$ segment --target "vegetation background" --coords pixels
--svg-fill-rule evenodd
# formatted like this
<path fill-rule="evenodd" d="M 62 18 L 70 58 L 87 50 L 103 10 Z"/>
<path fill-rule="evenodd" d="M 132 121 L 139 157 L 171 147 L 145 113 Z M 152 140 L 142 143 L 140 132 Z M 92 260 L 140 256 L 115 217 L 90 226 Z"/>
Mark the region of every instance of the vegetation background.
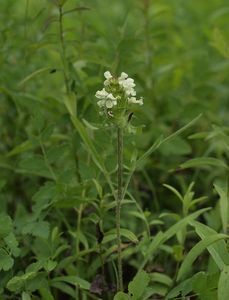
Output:
<path fill-rule="evenodd" d="M 228 186 L 229 162 L 229 5 L 227 0 L 192 1 L 172 0 L 114 0 L 39 0 L 2 0 L 0 14 L 0 193 L 0 299 L 46 300 L 73 299 L 113 299 L 116 293 L 116 259 L 115 202 L 103 174 L 96 163 L 94 148 L 104 163 L 112 181 L 116 184 L 115 132 L 99 115 L 95 95 L 103 80 L 103 73 L 108 70 L 117 75 L 124 71 L 134 78 L 137 85 L 138 94 L 143 96 L 145 104 L 134 111 L 131 131 L 124 135 L 124 155 L 125 177 L 130 172 L 133 161 L 145 153 L 162 134 L 165 138 L 201 114 L 182 134 L 176 134 L 151 151 L 135 170 L 122 206 L 122 248 L 125 293 L 116 295 L 116 300 L 129 299 L 188 299 L 227 300 L 229 296 L 229 280 L 227 275 L 229 262 L 227 239 L 229 216 L 229 190 Z M 74 113 L 79 123 L 71 121 Z M 128 284 L 138 274 L 133 284 Z"/>

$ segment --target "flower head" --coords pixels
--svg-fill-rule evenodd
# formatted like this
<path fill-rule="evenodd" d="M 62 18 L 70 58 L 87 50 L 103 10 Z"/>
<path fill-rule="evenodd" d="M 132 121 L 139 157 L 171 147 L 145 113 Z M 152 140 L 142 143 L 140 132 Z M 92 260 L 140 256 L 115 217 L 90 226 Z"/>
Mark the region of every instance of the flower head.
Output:
<path fill-rule="evenodd" d="M 104 74 L 105 79 L 104 84 L 104 89 L 97 91 L 95 95 L 99 100 L 97 103 L 101 110 L 101 113 L 113 118 L 119 120 L 127 115 L 129 110 L 131 106 L 136 104 L 143 105 L 143 98 L 137 99 L 136 97 L 135 84 L 134 79 L 130 78 L 124 71 L 118 78 L 114 76 L 107 70 Z"/>

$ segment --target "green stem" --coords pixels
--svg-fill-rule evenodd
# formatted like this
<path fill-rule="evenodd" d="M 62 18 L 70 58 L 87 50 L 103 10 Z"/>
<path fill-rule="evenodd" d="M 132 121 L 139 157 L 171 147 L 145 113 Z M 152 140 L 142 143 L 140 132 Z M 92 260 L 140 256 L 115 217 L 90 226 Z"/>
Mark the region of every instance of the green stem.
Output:
<path fill-rule="evenodd" d="M 59 35 L 61 51 L 61 56 L 63 67 L 63 71 L 65 83 L 67 95 L 70 91 L 69 86 L 68 74 L 67 76 L 68 70 L 66 56 L 66 52 L 64 40 L 63 29 L 63 12 L 61 4 L 59 7 Z"/>
<path fill-rule="evenodd" d="M 79 254 L 80 250 L 79 243 L 80 245 L 79 235 L 80 237 L 81 225 L 81 221 L 83 209 L 83 206 L 82 203 L 77 211 L 78 213 L 77 223 L 77 227 L 76 242 L 76 255 Z"/>
<path fill-rule="evenodd" d="M 117 162 L 118 166 L 117 175 L 117 185 L 118 183 L 117 190 L 117 195 L 116 200 L 117 198 L 116 213 L 116 224 L 117 236 L 118 266 L 118 291 L 122 291 L 123 289 L 123 280 L 122 267 L 121 248 L 121 244 L 120 223 L 121 205 L 122 197 L 123 171 L 123 132 L 122 128 L 118 127 L 117 130 Z"/>

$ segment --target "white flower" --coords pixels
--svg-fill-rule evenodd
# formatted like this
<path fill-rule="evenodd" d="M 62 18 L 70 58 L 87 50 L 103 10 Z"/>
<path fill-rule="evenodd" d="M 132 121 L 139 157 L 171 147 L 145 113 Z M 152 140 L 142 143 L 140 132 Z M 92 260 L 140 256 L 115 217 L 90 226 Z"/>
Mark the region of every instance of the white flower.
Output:
<path fill-rule="evenodd" d="M 97 91 L 95 95 L 95 97 L 99 99 L 103 99 L 108 96 L 108 94 L 105 89 L 104 87 L 101 91 Z"/>
<path fill-rule="evenodd" d="M 107 79 L 111 79 L 113 77 L 109 71 L 107 71 L 104 73 L 104 77 Z"/>
<path fill-rule="evenodd" d="M 107 71 L 104 73 L 104 77 L 107 79 L 104 81 L 104 84 L 105 86 L 109 85 L 110 81 L 110 79 L 114 78 L 113 77 L 109 71 Z"/>
<path fill-rule="evenodd" d="M 99 100 L 97 103 L 101 110 L 101 113 L 112 117 L 114 112 L 117 112 L 117 115 L 121 113 L 113 107 L 117 106 L 119 109 L 122 107 L 127 110 L 129 104 L 134 104 L 143 105 L 143 98 L 137 99 L 136 97 L 135 84 L 134 79 L 128 77 L 128 74 L 124 72 L 121 73 L 120 77 L 114 77 L 108 70 L 104 74 L 105 79 L 104 84 L 104 89 L 97 91 L 95 95 Z"/>
<path fill-rule="evenodd" d="M 97 102 L 97 105 L 101 108 L 105 106 L 106 101 L 105 100 L 101 100 Z"/>
<path fill-rule="evenodd" d="M 124 80 L 128 78 L 128 74 L 127 74 L 124 72 L 122 72 L 120 77 L 118 78 L 119 82 Z"/>
<path fill-rule="evenodd" d="M 111 108 L 116 105 L 117 105 L 117 100 L 112 94 L 108 94 L 105 105 L 106 105 L 107 108 Z"/>
<path fill-rule="evenodd" d="M 96 98 L 100 99 L 97 103 L 97 104 L 100 108 L 104 108 L 105 107 L 110 109 L 111 108 L 116 105 L 117 105 L 117 99 L 112 95 L 114 94 L 108 93 L 104 88 L 100 91 L 97 91 L 95 95 L 96 97 Z"/>
<path fill-rule="evenodd" d="M 136 104 L 143 105 L 143 98 L 141 97 L 140 99 L 136 99 L 136 97 L 132 97 L 128 98 L 128 103 Z"/>
<path fill-rule="evenodd" d="M 119 84 L 125 91 L 126 95 L 130 95 L 134 96 L 136 95 L 136 91 L 134 89 L 135 85 L 136 86 L 133 79 L 132 78 L 128 78 L 128 74 L 127 74 L 123 72 L 122 72 L 120 77 L 118 79 Z"/>
<path fill-rule="evenodd" d="M 113 101 L 109 99 L 108 99 L 105 104 L 107 108 L 111 109 L 114 105 Z"/>

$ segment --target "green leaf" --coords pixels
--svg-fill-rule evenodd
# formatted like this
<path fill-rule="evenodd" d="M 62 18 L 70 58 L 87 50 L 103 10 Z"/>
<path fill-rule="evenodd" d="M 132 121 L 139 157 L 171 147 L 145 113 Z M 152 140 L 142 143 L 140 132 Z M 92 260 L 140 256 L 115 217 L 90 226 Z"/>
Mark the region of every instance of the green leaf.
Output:
<path fill-rule="evenodd" d="M 33 272 L 36 273 L 44 267 L 45 260 L 41 260 L 43 259 L 39 260 L 27 266 L 25 273 L 29 273 Z"/>
<path fill-rule="evenodd" d="M 188 279 L 182 282 L 170 290 L 165 298 L 165 300 L 170 299 L 176 299 L 176 297 L 180 295 L 182 292 L 182 296 L 184 296 L 187 294 L 183 292 L 185 289 L 186 287 L 186 290 L 188 285 L 189 288 L 187 292 L 188 293 L 192 291 L 191 278 Z"/>
<path fill-rule="evenodd" d="M 165 143 L 171 140 L 182 133 L 197 122 L 200 119 L 201 115 L 201 114 L 195 118 L 186 125 L 178 130 L 167 137 L 163 139 L 162 137 L 159 137 L 153 145 L 137 160 L 136 165 L 137 165 L 148 157 L 164 143 Z"/>
<path fill-rule="evenodd" d="M 105 170 L 102 158 L 97 152 L 95 147 L 92 142 L 91 138 L 89 137 L 87 132 L 85 128 L 78 118 L 74 116 L 71 116 L 71 119 L 75 127 L 79 133 L 88 151 L 91 155 L 95 163 L 102 172 L 106 171 Z"/>
<path fill-rule="evenodd" d="M 114 300 L 130 300 L 131 298 L 126 294 L 122 292 L 119 292 L 115 295 Z"/>
<path fill-rule="evenodd" d="M 50 174 L 50 170 L 48 169 L 42 156 L 38 155 L 32 155 L 34 156 L 27 157 L 20 161 L 19 166 L 19 170 L 17 170 L 18 172 L 28 174 L 32 174 L 38 176 L 45 177 L 51 179 L 53 178 L 51 172 Z"/>
<path fill-rule="evenodd" d="M 201 272 L 196 275 L 198 276 L 193 276 L 192 280 L 191 280 L 193 292 L 198 294 L 199 298 L 202 300 L 218 300 L 217 295 L 217 289 L 218 285 L 219 275 L 218 273 L 212 273 L 208 274 L 208 273 Z"/>
<path fill-rule="evenodd" d="M 157 283 L 150 284 L 150 287 L 147 287 L 143 295 L 143 299 L 142 297 L 141 300 L 158 299 L 159 299 L 158 296 L 162 296 L 161 297 L 160 299 L 164 299 L 164 298 L 168 291 L 168 287 L 162 284 L 158 283 Z"/>
<path fill-rule="evenodd" d="M 150 258 L 151 259 L 152 259 L 155 252 L 158 248 L 161 245 L 171 238 L 173 236 L 177 234 L 177 232 L 184 228 L 190 222 L 195 219 L 199 216 L 205 212 L 209 210 L 209 208 L 203 208 L 205 209 L 201 209 L 193 213 L 182 219 L 175 224 L 173 225 L 166 231 L 164 233 L 160 232 L 156 235 L 151 243 L 148 248 L 146 253 L 145 258 L 141 266 L 142 269 Z"/>
<path fill-rule="evenodd" d="M 106 211 L 107 211 L 116 207 L 117 206 L 117 202 L 115 199 L 114 201 L 107 203 L 103 204 L 104 207 Z M 132 200 L 123 199 L 122 202 L 122 206 L 126 204 L 133 204 L 136 202 Z"/>
<path fill-rule="evenodd" d="M 134 278 L 129 284 L 128 286 L 128 290 L 130 294 L 131 295 L 133 300 L 137 300 L 141 297 L 148 285 L 150 280 L 150 276 L 146 272 L 142 270 L 143 271 L 138 272 L 136 276 Z"/>
<path fill-rule="evenodd" d="M 134 211 L 128 211 L 128 215 L 130 215 L 140 219 L 146 222 L 147 224 L 147 220 L 145 214 L 142 212 L 136 211 L 132 210 Z M 159 221 L 161 225 L 162 223 L 163 225 L 163 222 L 159 220 L 151 220 L 154 221 Z M 153 224 L 155 224 L 154 222 Z"/>
<path fill-rule="evenodd" d="M 229 256 L 226 245 L 225 241 L 220 240 L 222 241 L 218 241 L 213 245 L 208 246 L 207 249 L 211 255 L 215 262 L 221 271 L 223 269 L 225 265 L 229 264 Z M 204 238 L 209 237 L 217 234 L 217 232 L 211 228 L 199 222 L 195 221 L 190 221 L 190 225 L 194 226 L 197 233 L 200 237 L 202 239 L 206 239 Z"/>
<path fill-rule="evenodd" d="M 11 218 L 7 215 L 3 213 L 1 213 L 0 216 L 0 225 L 1 223 L 0 230 L 0 238 L 4 238 L 5 237 L 11 232 L 12 228 L 12 222 Z"/>
<path fill-rule="evenodd" d="M 35 203 L 32 208 L 33 212 L 34 212 L 39 216 L 42 210 L 44 210 L 48 208 L 55 200 L 57 193 L 57 189 L 56 185 L 52 182 L 46 182 L 45 185 L 41 186 L 39 190 L 33 195 L 32 199 Z"/>
<path fill-rule="evenodd" d="M 6 271 L 10 270 L 13 266 L 14 262 L 13 258 L 4 250 L 2 249 L 0 249 L 0 272 L 1 270 Z"/>
<path fill-rule="evenodd" d="M 50 285 L 56 289 L 58 289 L 64 293 L 64 294 L 69 295 L 74 299 L 75 297 L 75 287 L 73 288 L 69 285 L 63 282 L 51 282 Z"/>
<path fill-rule="evenodd" d="M 11 279 L 8 281 L 7 286 L 8 289 L 13 292 L 18 292 L 23 289 L 25 284 L 27 280 L 34 278 L 36 276 L 36 272 L 29 272 L 19 276 L 15 276 Z"/>
<path fill-rule="evenodd" d="M 8 157 L 16 155 L 20 153 L 22 153 L 32 148 L 33 147 L 33 143 L 29 140 L 26 141 L 21 144 L 17 146 L 7 153 L 6 157 Z"/>
<path fill-rule="evenodd" d="M 228 202 L 229 200 L 227 196 L 227 192 L 222 188 L 219 185 L 215 184 L 214 185 L 214 186 L 217 192 L 220 197 L 219 203 L 220 205 L 220 214 L 222 222 L 223 231 L 226 233 L 227 231 L 228 220 L 229 214 L 229 206 Z"/>
<path fill-rule="evenodd" d="M 121 227 L 120 232 L 121 236 L 126 237 L 126 238 L 134 243 L 138 243 L 139 240 L 138 239 L 134 233 L 126 229 L 122 228 Z M 117 236 L 116 231 L 117 230 L 113 229 L 111 230 L 110 230 L 104 234 L 104 237 L 102 243 L 106 243 L 110 241 L 115 239 Z"/>
<path fill-rule="evenodd" d="M 207 157 L 199 157 L 201 158 L 197 158 L 191 159 L 182 164 L 181 163 L 181 168 L 184 169 L 186 168 L 201 167 L 211 166 L 225 168 L 227 169 L 228 167 L 223 161 L 215 158 Z"/>
<path fill-rule="evenodd" d="M 136 167 L 138 165 L 148 157 L 155 151 L 158 149 L 163 142 L 163 136 L 160 136 L 148 150 L 138 159 L 137 159 L 136 163 Z"/>
<path fill-rule="evenodd" d="M 222 239 L 226 239 L 229 238 L 227 235 L 221 234 L 216 234 L 207 237 L 197 243 L 189 252 L 183 261 L 180 267 L 177 277 L 177 281 L 180 281 L 181 278 L 185 276 L 185 275 L 192 267 L 192 265 L 199 255 L 210 245 Z"/>
<path fill-rule="evenodd" d="M 28 278 L 30 279 L 26 280 L 26 286 L 27 290 L 33 292 L 40 289 L 41 288 L 46 288 L 48 287 L 47 274 L 46 272 L 39 272 L 32 278 Z"/>
<path fill-rule="evenodd" d="M 212 44 L 219 52 L 223 57 L 228 58 L 229 58 L 229 44 L 226 38 L 218 28 L 215 28 L 213 34 L 213 40 Z"/>
<path fill-rule="evenodd" d="M 70 115 L 70 116 L 74 117 L 76 113 L 76 95 L 73 93 L 68 93 L 64 98 L 64 103 Z"/>
<path fill-rule="evenodd" d="M 22 300 L 31 300 L 30 294 L 29 294 L 25 292 L 23 292 L 22 295 Z"/>
<path fill-rule="evenodd" d="M 23 227 L 23 234 L 32 234 L 33 236 L 40 237 L 46 239 L 48 238 L 50 231 L 50 224 L 48 222 L 44 221 L 39 221 L 37 222 L 33 222 L 26 224 L 27 225 Z"/>
<path fill-rule="evenodd" d="M 42 68 L 38 70 L 37 70 L 23 79 L 18 85 L 19 85 L 19 87 L 23 86 L 26 82 L 32 79 L 36 76 L 41 74 L 45 72 L 48 74 L 49 73 L 47 72 L 52 70 L 52 68 Z"/>
<path fill-rule="evenodd" d="M 173 245 L 172 249 L 173 251 L 174 258 L 175 258 L 177 262 L 181 262 L 183 259 L 184 253 L 184 249 L 183 245 L 179 244 L 177 245 Z"/>
<path fill-rule="evenodd" d="M 87 281 L 76 276 L 59 276 L 61 277 L 57 277 L 53 279 L 52 278 L 52 282 L 65 282 L 73 285 L 78 286 L 83 289 L 88 290 L 90 289 L 90 283 Z"/>
<path fill-rule="evenodd" d="M 150 275 L 150 281 L 152 282 L 156 282 L 161 283 L 168 286 L 172 286 L 173 282 L 173 280 L 167 275 L 162 273 L 154 272 L 148 275 Z"/>
<path fill-rule="evenodd" d="M 192 284 L 196 277 L 197 278 L 198 278 L 204 274 L 205 274 L 204 272 L 200 272 L 189 278 L 184 281 L 180 283 L 176 286 L 170 290 L 165 299 L 174 299 L 181 294 L 182 294 L 183 298 L 184 297 L 188 294 L 193 290 Z"/>
<path fill-rule="evenodd" d="M 218 284 L 218 300 L 225 300 L 229 299 L 229 265 L 226 266 L 225 265 L 220 275 L 219 281 Z"/>
<path fill-rule="evenodd" d="M 181 194 L 173 187 L 167 184 L 163 184 L 163 186 L 164 186 L 175 194 L 181 202 L 182 204 L 183 202 L 183 198 Z"/>
<path fill-rule="evenodd" d="M 173 155 L 174 157 L 176 156 L 187 155 L 191 153 L 192 151 L 190 144 L 184 139 L 178 136 L 176 137 L 162 145 L 161 144 L 160 151 L 164 156 L 168 156 Z"/>
<path fill-rule="evenodd" d="M 40 288 L 39 290 L 39 294 L 40 293 L 42 298 L 40 299 L 45 300 L 55 300 L 51 293 L 48 289 L 44 288 Z"/>
<path fill-rule="evenodd" d="M 93 181 L 95 185 L 97 191 L 100 198 L 101 200 L 103 195 L 103 191 L 102 187 L 96 179 L 93 179 Z"/>
<path fill-rule="evenodd" d="M 13 232 L 10 232 L 9 235 L 4 238 L 4 240 L 6 244 L 9 248 L 11 252 L 15 257 L 19 256 L 20 252 L 20 249 L 18 247 L 18 241 L 17 241 L 15 236 Z"/>
<path fill-rule="evenodd" d="M 57 262 L 49 259 L 49 260 L 46 261 L 44 265 L 44 267 L 47 272 L 52 272 L 50 271 L 54 270 L 57 265 Z"/>

